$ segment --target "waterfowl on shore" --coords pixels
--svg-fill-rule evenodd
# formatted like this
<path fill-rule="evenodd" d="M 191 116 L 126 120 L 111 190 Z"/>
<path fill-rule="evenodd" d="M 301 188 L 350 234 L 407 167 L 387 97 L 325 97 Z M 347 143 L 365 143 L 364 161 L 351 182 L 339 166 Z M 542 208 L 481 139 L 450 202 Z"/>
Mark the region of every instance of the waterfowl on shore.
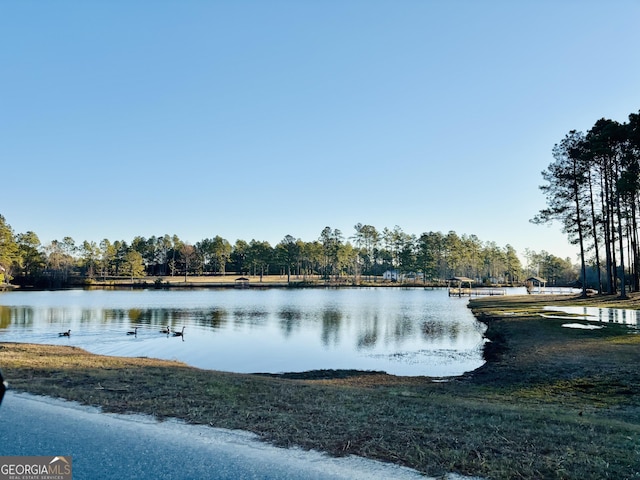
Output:
<path fill-rule="evenodd" d="M 61 332 L 60 331 L 59 336 L 65 336 L 69 337 L 70 335 L 71 330 L 69 329 L 69 330 L 65 332 Z"/>
<path fill-rule="evenodd" d="M 160 334 L 161 333 L 167 334 L 167 335 L 171 333 L 170 325 L 164 328 L 165 329 L 160 330 Z"/>
<path fill-rule="evenodd" d="M 183 325 L 181 332 L 174 331 L 172 336 L 179 337 L 183 336 L 185 327 Z"/>
<path fill-rule="evenodd" d="M 127 335 L 133 335 L 137 336 L 137 329 L 140 327 L 136 327 L 135 326 L 134 331 L 129 331 L 128 330 Z"/>

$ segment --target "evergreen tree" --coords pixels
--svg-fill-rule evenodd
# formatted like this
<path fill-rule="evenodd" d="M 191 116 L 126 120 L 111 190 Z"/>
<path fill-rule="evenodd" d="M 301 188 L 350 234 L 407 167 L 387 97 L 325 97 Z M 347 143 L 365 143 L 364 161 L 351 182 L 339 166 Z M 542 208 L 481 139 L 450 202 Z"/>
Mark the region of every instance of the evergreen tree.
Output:
<path fill-rule="evenodd" d="M 12 278 L 12 271 L 15 265 L 19 264 L 19 252 L 18 245 L 15 240 L 14 234 L 12 229 L 5 219 L 4 216 L 0 215 L 0 283 L 9 283 Z"/>
<path fill-rule="evenodd" d="M 562 223 L 564 231 L 569 235 L 570 241 L 579 244 L 581 264 L 583 296 L 586 296 L 586 266 L 584 241 L 587 216 L 584 211 L 585 187 L 587 183 L 588 172 L 584 167 L 580 154 L 585 142 L 583 134 L 574 130 L 569 133 L 560 143 L 554 146 L 553 153 L 555 160 L 542 174 L 543 178 L 547 183 L 539 188 L 545 193 L 548 208 L 540 211 L 538 215 L 533 219 L 533 223 L 543 223 L 553 220 L 558 220 Z"/>

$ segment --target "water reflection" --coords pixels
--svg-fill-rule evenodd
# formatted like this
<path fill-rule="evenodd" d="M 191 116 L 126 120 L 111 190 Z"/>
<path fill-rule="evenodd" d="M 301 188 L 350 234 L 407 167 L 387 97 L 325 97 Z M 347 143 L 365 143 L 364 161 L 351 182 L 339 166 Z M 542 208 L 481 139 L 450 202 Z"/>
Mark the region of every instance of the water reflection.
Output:
<path fill-rule="evenodd" d="M 377 344 L 379 336 L 378 332 L 379 328 L 379 318 L 377 314 L 374 314 L 370 322 L 365 322 L 362 326 L 362 331 L 359 335 L 357 345 L 358 350 L 366 349 L 374 347 Z"/>
<path fill-rule="evenodd" d="M 321 337 L 323 345 L 327 346 L 332 345 L 338 345 L 339 343 L 340 326 L 342 317 L 340 312 L 332 309 L 330 309 L 322 312 L 322 332 Z"/>
<path fill-rule="evenodd" d="M 302 314 L 300 311 L 291 309 L 284 309 L 279 312 L 279 322 L 281 330 L 285 337 L 285 338 L 289 338 L 293 332 L 299 329 L 301 325 L 302 318 Z M 266 315 L 262 317 L 266 319 Z"/>
<path fill-rule="evenodd" d="M 574 319 L 578 318 L 583 320 L 604 323 L 613 323 L 628 326 L 632 328 L 640 328 L 640 318 L 637 310 L 609 308 L 594 307 L 574 306 L 573 307 L 545 306 L 544 310 L 558 311 L 573 315 L 570 317 L 566 317 Z"/>
<path fill-rule="evenodd" d="M 0 341 L 12 341 L 74 345 L 101 354 L 177 359 L 198 367 L 239 372 L 275 372 L 341 368 L 348 369 L 383 370 L 393 374 L 443 376 L 460 374 L 478 367 L 483 363 L 481 356 L 483 327 L 474 319 L 463 300 L 450 298 L 442 290 L 403 289 L 279 290 L 269 290 L 117 291 L 8 292 L 0 296 Z M 186 327 L 182 341 L 159 333 L 166 326 L 177 332 Z M 72 329 L 72 335 L 64 340 L 57 337 L 57 332 Z M 139 328 L 136 336 L 125 335 L 135 327 Z"/>

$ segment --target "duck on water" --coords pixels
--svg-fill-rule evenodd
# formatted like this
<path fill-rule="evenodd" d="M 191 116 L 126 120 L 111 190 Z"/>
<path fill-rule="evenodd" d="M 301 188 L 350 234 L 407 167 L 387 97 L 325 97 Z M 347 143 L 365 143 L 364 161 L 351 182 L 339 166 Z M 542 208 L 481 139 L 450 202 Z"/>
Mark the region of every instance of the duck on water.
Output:
<path fill-rule="evenodd" d="M 173 334 L 173 336 L 178 337 L 182 337 L 184 334 L 185 327 L 183 325 L 181 332 L 174 331 Z"/>

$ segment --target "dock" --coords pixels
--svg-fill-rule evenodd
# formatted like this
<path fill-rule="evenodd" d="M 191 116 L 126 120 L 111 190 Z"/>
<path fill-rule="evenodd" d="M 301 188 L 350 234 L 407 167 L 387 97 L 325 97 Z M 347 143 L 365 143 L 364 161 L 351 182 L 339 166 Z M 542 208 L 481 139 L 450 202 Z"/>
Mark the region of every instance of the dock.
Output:
<path fill-rule="evenodd" d="M 527 288 L 527 294 L 553 295 L 572 295 L 581 293 L 581 289 L 572 287 L 535 287 L 533 288 Z"/>
<path fill-rule="evenodd" d="M 497 296 L 506 295 L 506 289 L 498 288 L 471 288 L 453 287 L 448 288 L 448 296 L 456 296 L 460 297 L 465 296 Z"/>

